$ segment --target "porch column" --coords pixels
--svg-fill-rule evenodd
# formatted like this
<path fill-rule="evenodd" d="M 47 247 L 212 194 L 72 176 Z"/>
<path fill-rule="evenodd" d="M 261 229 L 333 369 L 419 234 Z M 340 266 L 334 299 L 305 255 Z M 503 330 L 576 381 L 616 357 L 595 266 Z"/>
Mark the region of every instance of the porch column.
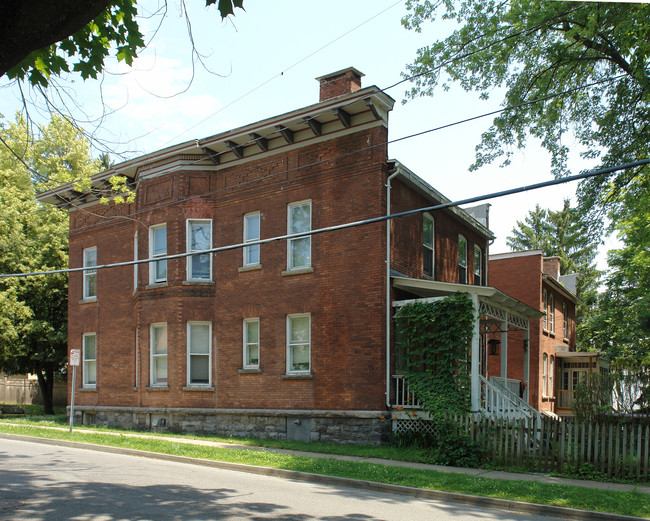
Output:
<path fill-rule="evenodd" d="M 524 394 L 523 398 L 528 404 L 528 396 L 530 384 L 529 378 L 530 372 L 530 326 L 528 325 L 524 332 L 524 358 L 523 375 L 523 379 L 527 384 Z M 527 323 L 530 324 L 530 319 Z"/>
<path fill-rule="evenodd" d="M 508 323 L 507 319 L 501 322 L 500 326 L 501 334 L 501 347 L 500 370 L 500 374 L 501 378 L 507 378 L 507 368 L 508 346 Z"/>
<path fill-rule="evenodd" d="M 480 359 L 480 320 L 478 296 L 472 294 L 471 298 L 474 309 L 474 314 L 473 331 L 471 345 L 471 400 L 471 411 L 475 412 L 480 410 L 480 394 L 481 390 L 479 377 L 480 369 L 479 361 Z"/>

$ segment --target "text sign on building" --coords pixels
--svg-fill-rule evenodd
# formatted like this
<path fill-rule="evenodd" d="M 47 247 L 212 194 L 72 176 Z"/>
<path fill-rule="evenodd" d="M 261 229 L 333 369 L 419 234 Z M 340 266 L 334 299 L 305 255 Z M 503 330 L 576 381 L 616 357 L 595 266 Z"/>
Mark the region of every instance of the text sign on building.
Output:
<path fill-rule="evenodd" d="M 79 366 L 80 364 L 80 349 L 71 349 L 70 352 L 70 363 L 69 361 L 70 366 Z"/>

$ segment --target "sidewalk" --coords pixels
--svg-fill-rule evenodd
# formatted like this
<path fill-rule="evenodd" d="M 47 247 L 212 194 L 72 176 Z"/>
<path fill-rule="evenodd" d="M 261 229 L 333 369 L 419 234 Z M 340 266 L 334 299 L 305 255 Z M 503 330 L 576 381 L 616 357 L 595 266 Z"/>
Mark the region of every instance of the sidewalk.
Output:
<path fill-rule="evenodd" d="M 314 452 L 272 448 L 185 438 L 181 437 L 161 436 L 131 432 L 127 433 L 112 431 L 83 429 L 82 432 L 108 434 L 118 436 L 149 439 L 153 438 L 178 443 L 202 446 L 211 446 L 220 448 L 259 451 L 284 454 L 288 454 L 313 458 L 332 459 L 363 462 L 389 466 L 437 471 L 441 472 L 462 474 L 485 478 L 515 481 L 527 481 L 581 487 L 593 489 L 626 492 L 633 491 L 650 495 L 650 486 L 605 482 L 554 477 L 544 474 L 532 474 L 453 467 L 393 460 L 342 455 Z M 67 431 L 67 428 L 55 427 L 40 427 L 54 430 Z"/>

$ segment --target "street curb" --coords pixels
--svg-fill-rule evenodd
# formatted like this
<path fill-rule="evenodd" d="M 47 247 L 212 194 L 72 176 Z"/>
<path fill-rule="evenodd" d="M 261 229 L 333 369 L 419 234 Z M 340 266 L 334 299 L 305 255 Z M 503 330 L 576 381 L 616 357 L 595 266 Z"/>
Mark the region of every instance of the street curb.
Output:
<path fill-rule="evenodd" d="M 0 433 L 0 439 L 11 439 L 36 443 L 108 453 L 130 455 L 166 461 L 191 464 L 280 478 L 356 488 L 376 492 L 396 494 L 421 499 L 460 502 L 477 506 L 486 506 L 521 513 L 560 517 L 566 519 L 616 521 L 647 521 L 646 518 L 616 514 L 582 510 L 564 507 L 546 505 L 433 490 L 361 480 L 280 469 L 194 458 L 151 452 L 134 449 L 122 448 L 78 442 L 52 439 L 5 433 Z"/>

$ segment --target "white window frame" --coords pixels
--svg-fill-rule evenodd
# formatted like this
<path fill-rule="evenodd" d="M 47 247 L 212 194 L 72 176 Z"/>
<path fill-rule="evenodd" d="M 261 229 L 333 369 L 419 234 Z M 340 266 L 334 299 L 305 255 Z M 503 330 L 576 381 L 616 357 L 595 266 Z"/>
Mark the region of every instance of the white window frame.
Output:
<path fill-rule="evenodd" d="M 286 368 L 287 374 L 309 374 L 311 371 L 311 353 L 312 349 L 311 334 L 311 313 L 303 313 L 301 314 L 293 314 L 287 315 L 286 324 Z M 308 346 L 309 354 L 308 369 L 293 369 L 292 367 L 293 355 L 292 346 L 305 345 L 305 342 L 295 342 L 291 337 L 291 323 L 293 319 L 306 318 L 308 319 L 308 338 L 306 344 Z"/>
<path fill-rule="evenodd" d="M 548 323 L 549 327 L 549 332 L 554 334 L 555 330 L 554 328 L 555 324 L 554 318 L 555 304 L 554 296 L 551 292 L 548 297 L 548 301 L 549 313 L 548 312 L 549 319 Z"/>
<path fill-rule="evenodd" d="M 187 387 L 211 387 L 212 383 L 212 323 L 208 321 L 188 321 L 187 326 Z M 194 326 L 208 326 L 208 351 L 207 355 L 204 353 L 192 353 L 191 336 L 191 328 Z M 191 360 L 192 356 L 208 356 L 208 382 L 197 382 L 195 383 L 191 381 Z"/>
<path fill-rule="evenodd" d="M 543 353 L 542 369 L 543 377 L 543 385 L 542 392 L 543 396 L 548 396 L 547 391 L 547 381 L 548 361 L 548 357 L 547 353 Z"/>
<path fill-rule="evenodd" d="M 547 289 L 543 289 L 542 296 L 542 305 L 544 313 L 544 316 L 542 317 L 543 331 L 548 331 L 548 293 Z"/>
<path fill-rule="evenodd" d="M 482 249 L 479 245 L 475 244 L 474 247 L 474 285 L 480 286 L 483 285 L 483 268 L 482 264 L 483 258 L 483 253 Z"/>
<path fill-rule="evenodd" d="M 167 387 L 168 385 L 169 372 L 168 367 L 168 352 L 169 348 L 168 337 L 168 328 L 167 323 L 155 323 L 150 325 L 150 386 L 155 387 Z M 164 354 L 156 351 L 155 338 L 154 330 L 158 329 L 164 329 L 166 345 Z M 164 381 L 159 381 L 156 372 L 156 361 L 162 359 L 166 359 L 166 372 Z"/>
<path fill-rule="evenodd" d="M 311 236 L 296 238 L 287 240 L 287 271 L 310 268 L 312 264 L 311 247 Z M 309 256 L 308 263 L 304 265 L 298 265 L 294 266 L 292 261 L 293 259 L 292 251 L 293 245 L 299 241 L 307 241 L 309 245 Z M 310 200 L 297 201 L 299 202 L 290 203 L 287 207 L 287 234 L 289 235 L 293 233 L 301 233 L 299 232 L 292 232 L 292 228 L 291 209 L 309 205 L 309 229 L 306 231 L 312 231 L 312 201 Z"/>
<path fill-rule="evenodd" d="M 258 211 L 244 214 L 243 239 L 244 243 L 247 243 L 260 240 L 261 234 L 261 213 Z M 243 248 L 243 266 L 256 266 L 261 264 L 261 244 L 256 244 L 258 245 L 247 246 Z M 257 236 L 251 236 L 249 228 L 249 219 L 253 218 L 256 217 L 258 224 L 258 232 Z M 249 253 L 255 250 L 257 251 L 257 260 L 253 262 L 249 260 Z"/>
<path fill-rule="evenodd" d="M 548 377 L 549 383 L 548 396 L 552 397 L 553 395 L 554 397 L 554 375 L 555 365 L 554 360 L 555 362 L 555 358 L 553 355 L 549 356 L 549 372 Z"/>
<path fill-rule="evenodd" d="M 155 260 L 159 257 L 165 257 L 167 254 L 167 223 L 160 223 L 149 228 L 149 258 L 153 260 L 149 265 L 149 284 L 155 284 L 164 283 L 168 281 L 167 272 L 167 259 L 159 260 Z M 164 252 L 156 254 L 155 251 L 155 232 L 161 229 L 165 229 L 165 245 Z M 157 267 L 159 263 L 164 263 L 165 267 L 165 277 L 157 277 Z"/>
<path fill-rule="evenodd" d="M 95 332 L 91 332 L 87 333 L 84 333 L 82 337 L 82 347 L 83 363 L 82 367 L 83 375 L 83 388 L 96 388 L 97 384 L 97 336 Z M 95 351 L 94 358 L 89 358 L 87 354 L 87 339 L 93 338 Z M 94 368 L 95 380 L 91 382 L 88 378 L 89 373 L 88 369 L 91 365 Z"/>
<path fill-rule="evenodd" d="M 201 250 L 193 250 L 191 247 L 191 228 L 192 224 L 209 224 L 210 234 L 210 243 L 209 247 L 213 248 L 213 232 L 212 219 L 187 219 L 186 224 L 186 251 L 189 253 L 195 251 L 203 251 Z M 187 258 L 187 263 L 186 267 L 187 271 L 187 281 L 205 281 L 209 282 L 212 281 L 212 260 L 213 256 L 211 252 L 203 255 L 209 255 L 209 268 L 208 277 L 194 277 L 192 270 L 192 260 L 196 255 L 189 255 Z"/>
<path fill-rule="evenodd" d="M 93 270 L 83 270 L 83 299 L 86 300 L 97 299 L 97 269 Z M 97 258 L 97 246 L 96 246 L 83 249 L 83 268 L 88 267 L 97 266 L 98 263 Z M 95 259 L 94 264 L 89 263 L 87 256 L 93 250 L 95 254 Z M 94 294 L 91 294 L 89 281 L 94 279 L 95 285 L 94 283 L 95 290 Z"/>
<path fill-rule="evenodd" d="M 138 285 L 138 266 L 139 266 L 136 262 L 133 266 L 133 286 L 134 291 L 137 291 Z M 138 230 L 134 234 L 134 261 L 138 261 Z"/>
<path fill-rule="evenodd" d="M 259 318 L 248 318 L 243 320 L 243 369 L 258 369 L 260 366 L 260 323 Z M 248 336 L 248 324 L 257 324 L 257 342 L 252 342 Z M 257 363 L 250 363 L 250 347 L 257 347 Z"/>
<path fill-rule="evenodd" d="M 459 233 L 458 240 L 458 256 L 459 278 L 459 283 L 463 284 L 467 284 L 468 278 L 467 269 L 468 243 L 466 237 Z M 465 252 L 464 259 L 461 255 L 461 243 L 465 244 L 464 251 Z M 460 274 L 464 273 L 464 281 L 463 278 Z"/>
<path fill-rule="evenodd" d="M 566 303 L 563 303 L 562 309 L 563 315 L 563 338 L 564 340 L 568 340 L 568 307 Z"/>
<path fill-rule="evenodd" d="M 424 275 L 434 278 L 435 276 L 435 221 L 431 215 L 427 213 L 423 213 L 423 231 L 422 235 L 423 251 L 423 271 Z M 425 237 L 425 228 L 424 224 L 428 220 L 431 224 L 431 233 L 430 244 L 427 244 L 427 237 Z M 425 252 L 430 250 L 431 259 L 430 266 L 427 266 Z"/>

